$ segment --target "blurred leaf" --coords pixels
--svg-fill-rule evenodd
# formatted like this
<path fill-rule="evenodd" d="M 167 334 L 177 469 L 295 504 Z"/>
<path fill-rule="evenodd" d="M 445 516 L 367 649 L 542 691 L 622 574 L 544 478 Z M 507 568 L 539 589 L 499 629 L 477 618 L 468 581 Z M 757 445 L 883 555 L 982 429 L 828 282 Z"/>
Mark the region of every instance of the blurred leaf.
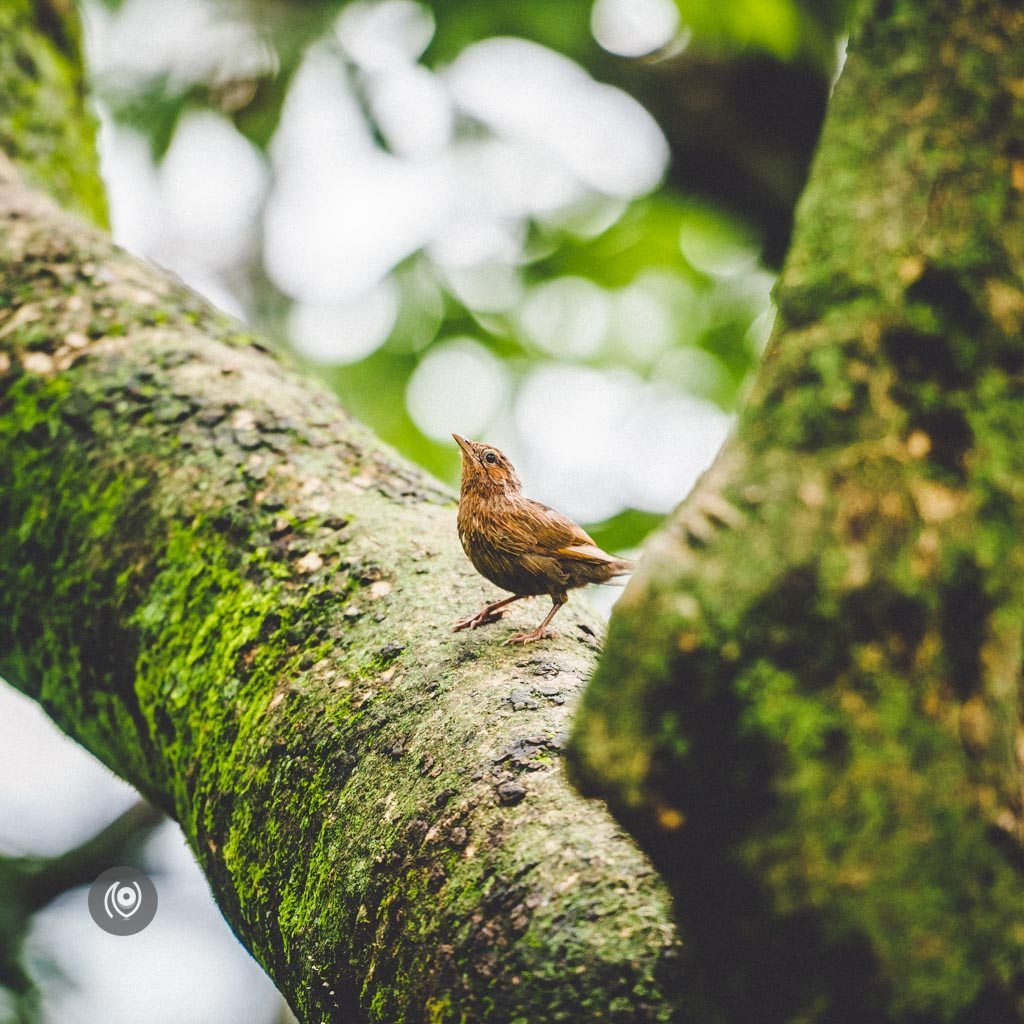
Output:
<path fill-rule="evenodd" d="M 498 36 L 514 36 L 533 40 L 585 64 L 587 57 L 600 52 L 590 30 L 590 3 L 559 0 L 516 0 L 512 2 L 498 2 L 494 0 L 433 0 L 425 5 L 435 12 L 437 25 L 434 38 L 426 53 L 428 64 L 445 64 L 455 59 L 467 46 L 486 38 Z"/>
<path fill-rule="evenodd" d="M 620 551 L 636 547 L 664 521 L 664 515 L 635 509 L 627 509 L 611 518 L 598 523 L 588 524 L 586 529 L 600 547 L 610 552 Z"/>
<path fill-rule="evenodd" d="M 285 4 L 271 0 L 249 0 L 251 8 L 249 12 L 250 20 L 273 47 L 278 63 L 277 73 L 256 80 L 250 101 L 230 113 L 238 129 L 256 146 L 265 149 L 278 125 L 283 104 L 292 81 L 310 45 L 325 35 L 343 4 L 340 0 L 300 0 Z M 238 0 L 230 0 L 229 10 L 237 16 L 239 12 Z"/>
<path fill-rule="evenodd" d="M 293 76 L 282 71 L 280 75 L 260 79 L 253 84 L 251 99 L 229 112 L 231 118 L 236 127 L 249 141 L 262 150 L 266 150 L 278 126 L 283 103 Z"/>
<path fill-rule="evenodd" d="M 621 287 L 633 281 L 640 272 L 653 268 L 666 268 L 686 275 L 689 269 L 679 246 L 681 222 L 687 207 L 671 195 L 663 191 L 632 203 L 621 218 L 595 238 L 581 238 L 566 232 L 550 232 L 549 237 L 555 246 L 549 255 L 532 263 L 527 270 L 530 280 L 541 280 L 557 274 L 573 274 L 587 277 L 605 287 Z M 545 235 L 545 229 L 539 225 L 535 230 Z"/>
<path fill-rule="evenodd" d="M 704 274 L 733 273 L 756 266 L 759 241 L 745 224 L 724 212 L 705 204 L 691 202 L 682 204 L 677 223 L 677 246 L 692 267 Z"/>
<path fill-rule="evenodd" d="M 179 122 L 186 111 L 206 106 L 205 89 L 198 86 L 191 86 L 183 90 L 171 90 L 167 76 L 161 76 L 151 80 L 136 92 L 115 94 L 101 89 L 101 98 L 108 103 L 116 120 L 126 127 L 133 129 L 147 140 L 152 158 L 157 164 L 166 154 L 172 141 Z"/>
<path fill-rule="evenodd" d="M 808 19 L 803 19 L 796 0 L 732 0 L 712 2 L 708 0 L 676 0 L 683 24 L 693 32 L 695 37 L 739 47 L 749 47 L 763 50 L 784 59 L 792 58 L 800 49 L 802 33 L 808 28 Z"/>

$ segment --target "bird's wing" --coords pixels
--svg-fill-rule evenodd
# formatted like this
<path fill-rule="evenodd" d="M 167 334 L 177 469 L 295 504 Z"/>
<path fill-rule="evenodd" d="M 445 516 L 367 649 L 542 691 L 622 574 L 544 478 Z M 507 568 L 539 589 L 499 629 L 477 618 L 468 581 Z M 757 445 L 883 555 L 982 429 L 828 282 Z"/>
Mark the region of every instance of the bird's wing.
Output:
<path fill-rule="evenodd" d="M 503 511 L 501 533 L 492 540 L 496 547 L 520 555 L 542 555 L 596 562 L 613 561 L 612 557 L 600 549 L 586 531 L 567 516 L 539 502 L 525 498 L 508 505 Z"/>

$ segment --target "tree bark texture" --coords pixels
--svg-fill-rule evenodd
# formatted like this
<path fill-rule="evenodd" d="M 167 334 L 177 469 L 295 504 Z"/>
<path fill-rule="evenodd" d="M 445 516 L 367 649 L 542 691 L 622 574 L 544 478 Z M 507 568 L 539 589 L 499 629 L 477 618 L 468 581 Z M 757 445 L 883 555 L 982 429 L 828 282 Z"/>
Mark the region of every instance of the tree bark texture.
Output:
<path fill-rule="evenodd" d="M 834 96 L 777 295 L 778 323 L 753 393 L 721 457 L 653 543 L 612 618 L 607 650 L 585 698 L 570 750 L 574 773 L 639 839 L 672 887 L 683 940 L 691 1019 L 706 1022 L 1024 1021 L 1021 684 L 1024 594 L 1024 10 L 1010 0 L 881 0 L 866 6 Z"/>
<path fill-rule="evenodd" d="M 137 261 L 24 185 L 14 166 L 0 155 L 0 674 L 40 702 L 62 728 L 179 821 L 227 919 L 305 1021 L 448 1022 L 574 1021 L 651 1022 L 671 1019 L 677 948 L 667 894 L 648 863 L 596 802 L 583 800 L 568 784 L 559 765 L 570 714 L 599 649 L 598 625 L 581 606 L 562 612 L 560 640 L 526 650 L 500 644 L 514 629 L 534 624 L 543 612 L 529 602 L 486 630 L 451 635 L 451 622 L 496 594 L 471 568 L 457 545 L 453 496 L 350 420 L 325 390 L 281 365 L 242 330 L 164 274 Z M 92 156 L 71 169 L 58 158 L 68 134 L 92 141 L 91 127 L 71 89 L 55 128 L 36 116 L 38 91 L 0 92 L 0 140 L 23 171 L 95 214 Z M 44 51 L 56 38 L 39 13 L 60 4 L 5 5 L 0 49 Z"/>

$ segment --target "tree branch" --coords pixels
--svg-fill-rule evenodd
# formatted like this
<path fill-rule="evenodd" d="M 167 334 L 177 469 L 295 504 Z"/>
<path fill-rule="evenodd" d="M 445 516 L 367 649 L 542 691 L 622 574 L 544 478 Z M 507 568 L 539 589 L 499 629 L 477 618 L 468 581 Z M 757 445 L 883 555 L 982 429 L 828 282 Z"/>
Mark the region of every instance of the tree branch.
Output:
<path fill-rule="evenodd" d="M 559 753 L 573 704 L 599 649 L 593 618 L 570 604 L 559 641 L 523 653 L 500 645 L 508 625 L 452 636 L 450 622 L 492 593 L 457 550 L 452 497 L 353 423 L 324 390 L 285 368 L 195 296 L 24 188 L 8 168 L 0 173 L 0 672 L 48 709 L 58 724 L 180 822 L 231 925 L 306 1021 L 661 1021 L 672 1015 L 664 976 L 676 953 L 664 895 L 651 869 L 599 808 L 576 795 L 562 777 Z M 534 608 L 509 617 L 531 623 Z"/>

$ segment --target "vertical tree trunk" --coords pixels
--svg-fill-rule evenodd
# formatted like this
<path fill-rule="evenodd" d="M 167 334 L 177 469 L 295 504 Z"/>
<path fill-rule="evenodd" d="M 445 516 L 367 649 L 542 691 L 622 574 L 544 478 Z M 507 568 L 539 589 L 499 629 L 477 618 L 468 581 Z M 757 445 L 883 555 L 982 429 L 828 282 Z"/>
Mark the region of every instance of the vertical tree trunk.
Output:
<path fill-rule="evenodd" d="M 575 773 L 588 792 L 602 794 L 651 855 L 673 889 L 699 1021 L 1024 1021 L 1024 855 L 1021 848 L 1021 697 L 1024 588 L 1024 12 L 1015 0 L 882 0 L 866 6 L 834 97 L 777 296 L 779 319 L 754 392 L 724 453 L 653 544 L 612 619 L 608 649 L 586 697 L 574 738 Z"/>

